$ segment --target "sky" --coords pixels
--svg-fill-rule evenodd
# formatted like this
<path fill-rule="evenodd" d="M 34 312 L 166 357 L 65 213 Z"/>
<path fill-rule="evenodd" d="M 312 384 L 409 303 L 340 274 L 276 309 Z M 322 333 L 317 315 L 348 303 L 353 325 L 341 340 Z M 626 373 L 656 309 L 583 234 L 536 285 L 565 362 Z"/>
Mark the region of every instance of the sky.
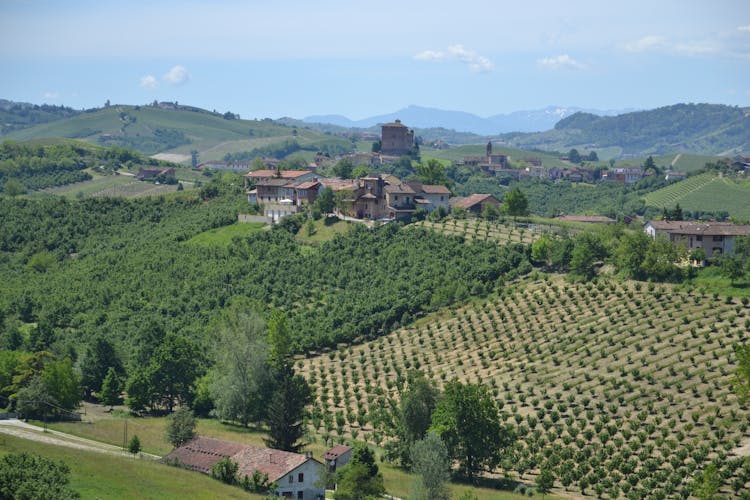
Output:
<path fill-rule="evenodd" d="M 253 118 L 339 114 L 355 119 L 392 112 L 409 105 L 464 111 L 484 116 L 556 105 L 603 110 L 648 109 L 685 101 L 750 106 L 750 2 L 746 0 L 585 0 L 463 1 L 385 0 L 365 2 L 330 0 L 215 0 L 210 2 L 141 0 L 0 0 L 0 99 L 86 108 L 102 106 L 107 99 L 116 104 L 146 104 L 155 100 L 172 101 Z"/>

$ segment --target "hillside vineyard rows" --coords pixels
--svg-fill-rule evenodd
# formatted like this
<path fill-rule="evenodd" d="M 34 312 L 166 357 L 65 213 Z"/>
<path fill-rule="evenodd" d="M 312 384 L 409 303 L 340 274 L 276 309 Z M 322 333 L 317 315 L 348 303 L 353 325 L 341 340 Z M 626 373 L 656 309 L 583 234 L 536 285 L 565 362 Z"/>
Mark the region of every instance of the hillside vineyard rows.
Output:
<path fill-rule="evenodd" d="M 452 378 L 489 385 L 501 412 L 501 419 L 515 429 L 519 439 L 505 465 L 524 479 L 544 462 L 552 466 L 556 477 L 566 488 L 613 497 L 639 492 L 653 498 L 688 495 L 692 475 L 713 460 L 727 479 L 722 493 L 733 496 L 748 486 L 750 470 L 733 452 L 746 441 L 750 417 L 730 389 L 734 368 L 733 345 L 746 342 L 750 331 L 750 310 L 745 301 L 638 282 L 607 282 L 575 284 L 549 278 L 511 288 L 498 298 L 443 312 L 435 321 L 423 321 L 366 344 L 347 347 L 298 363 L 316 393 L 310 424 L 326 438 L 339 441 L 348 436 L 380 444 L 386 441 L 387 416 L 397 403 L 409 370 L 420 370 L 440 386 Z"/>

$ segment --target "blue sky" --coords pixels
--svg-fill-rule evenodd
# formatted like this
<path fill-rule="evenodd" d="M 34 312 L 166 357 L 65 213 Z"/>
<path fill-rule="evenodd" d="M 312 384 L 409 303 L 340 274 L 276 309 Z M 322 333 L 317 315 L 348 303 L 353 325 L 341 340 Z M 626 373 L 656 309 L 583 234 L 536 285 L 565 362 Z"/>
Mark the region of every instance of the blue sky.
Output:
<path fill-rule="evenodd" d="M 705 102 L 750 106 L 750 2 L 744 0 L 554 1 L 550 0 L 500 1 L 466 0 L 459 2 L 385 0 L 365 3 L 338 0 L 216 1 L 50 1 L 0 0 L 0 98 L 37 103 L 63 104 L 77 108 L 99 106 L 108 99 L 115 103 L 139 104 L 165 99 L 221 111 L 232 110 L 245 118 L 341 114 L 356 119 L 397 110 L 410 104 L 466 111 L 484 116 L 552 105 L 605 109 L 650 108 L 682 102 Z"/>

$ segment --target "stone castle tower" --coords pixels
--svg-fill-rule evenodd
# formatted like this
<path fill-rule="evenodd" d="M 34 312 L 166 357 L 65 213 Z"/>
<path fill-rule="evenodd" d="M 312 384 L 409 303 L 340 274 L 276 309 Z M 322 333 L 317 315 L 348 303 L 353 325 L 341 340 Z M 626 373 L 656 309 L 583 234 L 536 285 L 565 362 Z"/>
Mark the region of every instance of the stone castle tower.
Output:
<path fill-rule="evenodd" d="M 405 155 L 410 153 L 414 146 L 414 131 L 408 128 L 397 119 L 393 122 L 382 125 L 381 140 L 381 153 L 388 155 Z"/>

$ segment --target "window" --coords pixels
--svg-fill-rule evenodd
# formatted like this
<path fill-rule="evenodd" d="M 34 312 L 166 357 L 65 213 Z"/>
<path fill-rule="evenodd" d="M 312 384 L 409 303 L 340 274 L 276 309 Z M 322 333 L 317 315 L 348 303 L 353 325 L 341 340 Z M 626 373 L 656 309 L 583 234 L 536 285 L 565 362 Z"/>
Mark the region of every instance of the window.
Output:
<path fill-rule="evenodd" d="M 304 496 L 303 491 L 299 491 L 297 494 L 297 499 L 299 500 L 303 500 Z"/>
<path fill-rule="evenodd" d="M 298 482 L 300 482 L 300 483 L 304 482 L 304 474 L 300 472 L 298 475 Z"/>
<path fill-rule="evenodd" d="M 293 476 L 294 475 L 290 474 L 289 479 L 289 484 L 293 484 L 294 480 L 293 481 Z"/>
<path fill-rule="evenodd" d="M 713 236 L 713 241 L 723 241 L 723 236 Z"/>
<path fill-rule="evenodd" d="M 700 242 L 704 241 L 703 240 L 702 235 L 698 235 L 697 237 L 696 235 L 696 240 Z"/>

